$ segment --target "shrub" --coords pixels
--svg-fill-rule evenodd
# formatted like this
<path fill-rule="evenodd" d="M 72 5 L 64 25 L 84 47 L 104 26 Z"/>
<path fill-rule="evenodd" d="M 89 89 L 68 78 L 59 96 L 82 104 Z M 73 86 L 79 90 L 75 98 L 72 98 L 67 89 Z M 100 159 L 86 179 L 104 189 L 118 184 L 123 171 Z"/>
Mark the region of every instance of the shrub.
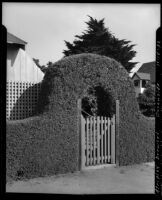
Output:
<path fill-rule="evenodd" d="M 7 122 L 7 134 L 6 138 L 7 142 L 7 160 L 6 158 L 7 166 L 7 177 L 12 177 L 13 179 L 22 178 L 28 178 L 53 174 L 70 172 L 78 170 L 77 151 L 76 152 L 73 150 L 78 148 L 76 143 L 71 144 L 70 135 L 64 134 L 62 124 L 60 124 L 65 122 L 58 122 L 57 124 L 51 119 L 43 117 L 34 117 L 23 120 Z M 60 129 L 60 132 L 55 130 Z M 73 137 L 75 140 L 75 134 Z M 22 173 L 18 176 L 21 171 Z"/>
<path fill-rule="evenodd" d="M 146 116 L 150 117 L 154 117 L 155 115 L 155 86 L 150 84 L 147 84 L 145 91 L 144 90 L 143 94 L 140 94 L 138 98 L 137 98 L 141 112 Z"/>
<path fill-rule="evenodd" d="M 79 170 L 79 140 L 77 111 L 77 101 L 79 98 L 83 99 L 87 94 L 88 88 L 102 87 L 105 93 L 110 96 L 113 101 L 119 98 L 120 104 L 120 122 L 119 161 L 120 165 L 124 165 L 150 161 L 154 160 L 154 121 L 147 118 L 140 114 L 138 104 L 135 95 L 133 83 L 125 69 L 118 63 L 114 60 L 104 56 L 100 56 L 93 54 L 81 54 L 65 58 L 51 65 L 47 70 L 42 84 L 39 103 L 38 104 L 39 116 L 16 122 L 7 122 L 7 176 L 15 178 L 20 174 L 20 176 L 27 177 L 50 175 L 58 173 L 64 173 Z"/>

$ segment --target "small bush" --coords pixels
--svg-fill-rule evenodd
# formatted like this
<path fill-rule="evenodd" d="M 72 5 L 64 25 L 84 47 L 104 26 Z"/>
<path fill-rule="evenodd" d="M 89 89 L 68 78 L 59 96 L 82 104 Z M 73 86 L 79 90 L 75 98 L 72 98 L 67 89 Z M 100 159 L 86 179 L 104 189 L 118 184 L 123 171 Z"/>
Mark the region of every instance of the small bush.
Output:
<path fill-rule="evenodd" d="M 141 93 L 137 99 L 137 101 L 138 101 L 141 112 L 146 116 L 150 117 L 154 117 L 155 115 L 155 86 L 150 84 L 149 83 L 146 87 L 145 91 L 144 91 L 142 95 Z"/>

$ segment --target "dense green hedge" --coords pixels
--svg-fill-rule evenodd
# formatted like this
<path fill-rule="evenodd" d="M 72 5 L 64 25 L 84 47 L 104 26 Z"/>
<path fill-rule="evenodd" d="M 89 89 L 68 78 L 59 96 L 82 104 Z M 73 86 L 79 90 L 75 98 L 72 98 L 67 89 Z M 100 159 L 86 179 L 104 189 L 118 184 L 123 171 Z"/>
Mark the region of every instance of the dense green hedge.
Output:
<path fill-rule="evenodd" d="M 120 103 L 120 147 L 119 149 L 120 155 L 119 159 L 120 165 L 124 165 L 150 161 L 154 160 L 154 120 L 147 118 L 140 114 L 138 104 L 135 95 L 134 86 L 125 69 L 118 63 L 114 60 L 104 56 L 100 56 L 93 54 L 80 54 L 67 57 L 55 63 L 48 68 L 43 81 L 38 108 L 40 115 L 34 118 L 31 118 L 17 122 L 7 122 L 7 173 L 8 177 L 17 177 L 17 173 L 25 177 L 40 176 L 58 173 L 64 173 L 79 170 L 79 136 L 77 130 L 77 99 L 85 97 L 89 87 L 101 86 L 114 100 L 119 99 Z"/>
<path fill-rule="evenodd" d="M 73 140 L 76 140 L 77 135 L 64 134 L 65 125 L 63 128 L 62 124 L 64 121 L 56 123 L 51 119 L 44 117 L 33 117 L 25 120 L 21 120 L 13 122 L 7 122 L 7 156 L 6 160 L 7 168 L 7 180 L 11 179 L 24 178 L 28 178 L 53 174 L 71 172 L 78 170 L 78 158 L 77 151 L 73 150 L 78 148 L 76 143 L 71 144 L 70 136 L 73 137 Z M 70 124 L 73 124 L 72 120 Z"/>

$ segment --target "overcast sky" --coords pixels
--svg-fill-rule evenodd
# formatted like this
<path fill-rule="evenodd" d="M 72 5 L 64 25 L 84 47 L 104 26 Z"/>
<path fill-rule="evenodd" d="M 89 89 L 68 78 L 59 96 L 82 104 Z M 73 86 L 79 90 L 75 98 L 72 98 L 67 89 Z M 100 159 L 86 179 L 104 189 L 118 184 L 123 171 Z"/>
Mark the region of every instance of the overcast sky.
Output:
<path fill-rule="evenodd" d="M 80 35 L 87 27 L 86 23 L 89 19 L 87 15 L 89 15 L 98 20 L 105 18 L 105 25 L 117 38 L 131 40 L 133 44 L 138 44 L 134 48 L 137 52 L 137 56 L 132 60 L 139 62 L 138 68 L 142 63 L 156 60 L 155 59 L 155 34 L 157 29 L 160 25 L 160 4 L 101 4 L 89 3 L 90 4 L 73 3 L 2 3 L 2 24 L 5 25 L 8 31 L 13 34 L 28 42 L 26 50 L 31 57 L 39 59 L 41 64 L 45 64 L 49 61 L 55 62 L 63 57 L 63 50 L 66 49 L 64 41 L 74 42 L 75 35 Z"/>

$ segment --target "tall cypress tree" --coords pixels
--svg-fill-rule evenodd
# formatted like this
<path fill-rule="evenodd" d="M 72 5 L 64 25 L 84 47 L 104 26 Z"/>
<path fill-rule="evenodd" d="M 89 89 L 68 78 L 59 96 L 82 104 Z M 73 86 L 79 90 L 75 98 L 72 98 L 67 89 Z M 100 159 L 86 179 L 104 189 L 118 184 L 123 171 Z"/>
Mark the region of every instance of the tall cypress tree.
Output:
<path fill-rule="evenodd" d="M 88 29 L 83 32 L 82 35 L 76 35 L 75 37 L 76 39 L 71 43 L 67 41 L 65 41 L 65 43 L 67 48 L 68 49 L 63 51 L 63 52 L 65 56 L 69 56 L 74 54 L 85 53 L 94 53 L 96 54 L 108 56 L 108 57 L 113 58 L 122 64 L 129 73 L 134 66 L 138 63 L 136 62 L 131 62 L 131 60 L 135 57 L 136 53 L 137 52 L 133 50 L 134 44 L 129 44 L 132 42 L 124 39 L 120 40 L 117 38 L 106 28 L 104 23 L 104 19 L 99 20 L 93 19 L 90 15 L 89 17 L 89 21 L 85 23 L 88 25 Z"/>

